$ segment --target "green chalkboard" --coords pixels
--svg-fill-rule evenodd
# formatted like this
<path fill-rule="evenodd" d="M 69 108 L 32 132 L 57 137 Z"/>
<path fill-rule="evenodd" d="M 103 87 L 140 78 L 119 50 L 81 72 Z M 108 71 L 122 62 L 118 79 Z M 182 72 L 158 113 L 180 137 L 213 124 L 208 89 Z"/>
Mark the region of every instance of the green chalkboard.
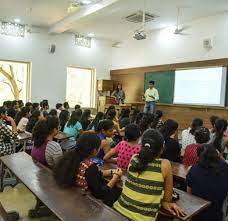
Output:
<path fill-rule="evenodd" d="M 173 103 L 174 93 L 175 74 L 175 73 L 174 69 L 173 71 L 165 71 L 159 72 L 145 73 L 144 78 L 144 89 L 145 91 L 148 87 L 149 81 L 153 80 L 154 82 L 155 80 L 155 86 L 159 93 L 159 96 L 160 98 L 158 102 L 161 103 L 171 104 Z"/>

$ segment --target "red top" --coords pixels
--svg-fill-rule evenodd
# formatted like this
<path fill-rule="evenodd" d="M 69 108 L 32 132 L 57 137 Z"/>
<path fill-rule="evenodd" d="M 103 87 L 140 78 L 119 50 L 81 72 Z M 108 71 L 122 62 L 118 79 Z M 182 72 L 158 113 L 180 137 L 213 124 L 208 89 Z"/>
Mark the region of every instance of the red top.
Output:
<path fill-rule="evenodd" d="M 127 169 L 131 159 L 133 155 L 137 154 L 139 153 L 141 149 L 141 145 L 137 144 L 136 144 L 132 146 L 126 141 L 121 141 L 120 143 L 116 145 L 115 149 L 118 154 L 118 158 L 117 163 L 118 167 L 120 167 L 122 169 Z"/>
<path fill-rule="evenodd" d="M 93 162 L 91 160 L 85 159 L 85 160 L 81 162 L 79 167 L 78 172 L 76 176 L 76 186 L 80 187 L 84 190 L 87 190 L 88 189 L 88 185 L 86 179 L 85 180 L 85 175 L 86 169 L 88 169 L 92 164 L 93 166 Z"/>
<path fill-rule="evenodd" d="M 196 164 L 198 160 L 197 152 L 198 148 L 203 144 L 191 144 L 187 146 L 186 147 L 184 155 L 183 162 L 184 165 L 189 166 Z"/>

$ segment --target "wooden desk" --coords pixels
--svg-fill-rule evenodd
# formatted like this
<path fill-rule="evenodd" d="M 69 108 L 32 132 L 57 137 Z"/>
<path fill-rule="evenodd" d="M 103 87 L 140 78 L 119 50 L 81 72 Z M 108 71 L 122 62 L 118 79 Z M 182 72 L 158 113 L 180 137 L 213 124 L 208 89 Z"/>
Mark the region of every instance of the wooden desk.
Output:
<path fill-rule="evenodd" d="M 48 207 L 60 220 L 65 221 L 126 221 L 128 220 L 116 212 L 112 209 L 106 206 L 101 202 L 89 196 L 83 196 L 80 188 L 63 189 L 58 186 L 53 178 L 52 171 L 38 163 L 34 162 L 31 157 L 24 152 L 18 153 L 2 157 L 1 160 L 5 166 L 9 168 L 25 185 L 28 189 Z"/>
<path fill-rule="evenodd" d="M 63 132 L 59 132 L 54 138 L 59 142 L 64 141 L 62 140 L 68 139 L 74 136 Z"/>
<path fill-rule="evenodd" d="M 22 144 L 23 144 L 23 146 L 19 151 L 19 152 L 24 151 L 25 151 L 26 147 L 26 142 L 30 140 L 32 140 L 32 134 L 26 131 L 27 132 L 24 132 L 18 133 L 17 139 L 16 141 Z M 15 153 L 16 151 L 16 143 L 15 145 Z"/>
<path fill-rule="evenodd" d="M 188 172 L 188 169 L 189 167 L 179 163 L 171 162 L 172 170 L 173 175 L 175 179 L 180 180 L 185 180 Z"/>
<path fill-rule="evenodd" d="M 187 193 L 187 192 L 182 191 L 175 188 L 174 187 L 175 192 L 179 193 L 180 199 L 175 203 L 183 209 L 186 214 L 186 216 L 182 218 L 175 217 L 182 221 L 186 221 L 191 219 L 192 217 L 196 215 L 203 210 L 207 208 L 210 204 L 210 202 L 203 199 Z M 116 165 L 114 164 L 105 164 L 104 167 L 104 169 L 112 169 L 116 168 Z M 123 184 L 123 182 L 127 179 L 126 177 L 126 173 L 125 171 L 125 176 L 124 174 L 120 183 L 119 182 L 119 187 L 122 188 Z M 176 168 L 178 168 L 178 165 L 175 165 Z M 162 215 L 166 215 L 163 213 L 162 211 Z M 168 216 L 171 216 L 167 214 L 165 214 Z M 183 174 L 180 176 L 184 176 Z"/>
<path fill-rule="evenodd" d="M 3 221 L 11 221 L 11 220 L 8 215 L 4 208 L 3 207 L 1 203 L 0 204 L 0 220 Z"/>

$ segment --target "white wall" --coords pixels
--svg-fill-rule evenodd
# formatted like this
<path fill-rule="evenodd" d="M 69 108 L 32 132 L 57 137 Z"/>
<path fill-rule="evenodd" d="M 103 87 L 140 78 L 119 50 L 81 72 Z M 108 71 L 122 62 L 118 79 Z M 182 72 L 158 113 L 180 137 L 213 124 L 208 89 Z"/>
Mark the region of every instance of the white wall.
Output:
<path fill-rule="evenodd" d="M 41 34 L 36 34 L 28 35 L 24 38 L 5 36 L 0 34 L 0 59 L 31 62 L 32 66 L 31 73 L 31 102 L 37 102 L 47 98 L 52 106 L 59 102 L 65 101 L 66 95 L 66 70 L 67 66 L 70 66 L 95 68 L 97 79 L 109 79 L 110 75 L 111 57 L 111 48 L 107 42 L 103 41 L 93 40 L 91 48 L 78 47 L 74 45 L 74 35 L 72 34 L 48 35 L 44 29 Z M 57 45 L 55 54 L 49 54 L 48 51 L 49 45 L 53 43 Z M 74 92 L 78 92 L 76 88 Z"/>
<path fill-rule="evenodd" d="M 133 40 L 133 38 L 123 41 L 123 44 L 121 48 L 113 48 L 112 53 L 112 69 L 116 69 L 133 67 L 146 66 L 184 62 L 203 60 L 222 58 L 228 57 L 228 34 L 227 30 L 228 26 L 228 15 L 222 14 L 224 15 L 220 15 L 204 18 L 191 23 L 191 28 L 187 32 L 191 35 L 185 36 L 173 35 L 174 27 L 161 30 L 154 31 L 150 34 L 149 34 L 147 39 L 141 41 Z M 208 37 L 213 37 L 214 41 L 214 48 L 207 52 L 203 47 L 203 39 Z"/>

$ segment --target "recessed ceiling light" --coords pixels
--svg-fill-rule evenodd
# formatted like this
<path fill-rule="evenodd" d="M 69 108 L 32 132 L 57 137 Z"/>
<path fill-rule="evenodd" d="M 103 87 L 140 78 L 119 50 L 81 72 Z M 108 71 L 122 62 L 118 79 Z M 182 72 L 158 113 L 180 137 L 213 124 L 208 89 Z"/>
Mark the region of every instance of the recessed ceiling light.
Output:
<path fill-rule="evenodd" d="M 22 21 L 18 18 L 15 18 L 14 21 L 16 23 L 20 23 Z"/>
<path fill-rule="evenodd" d="M 83 0 L 82 3 L 83 5 L 87 5 L 92 3 L 92 1 L 90 0 Z"/>
<path fill-rule="evenodd" d="M 89 33 L 88 36 L 90 37 L 94 37 L 96 35 L 93 33 Z"/>

